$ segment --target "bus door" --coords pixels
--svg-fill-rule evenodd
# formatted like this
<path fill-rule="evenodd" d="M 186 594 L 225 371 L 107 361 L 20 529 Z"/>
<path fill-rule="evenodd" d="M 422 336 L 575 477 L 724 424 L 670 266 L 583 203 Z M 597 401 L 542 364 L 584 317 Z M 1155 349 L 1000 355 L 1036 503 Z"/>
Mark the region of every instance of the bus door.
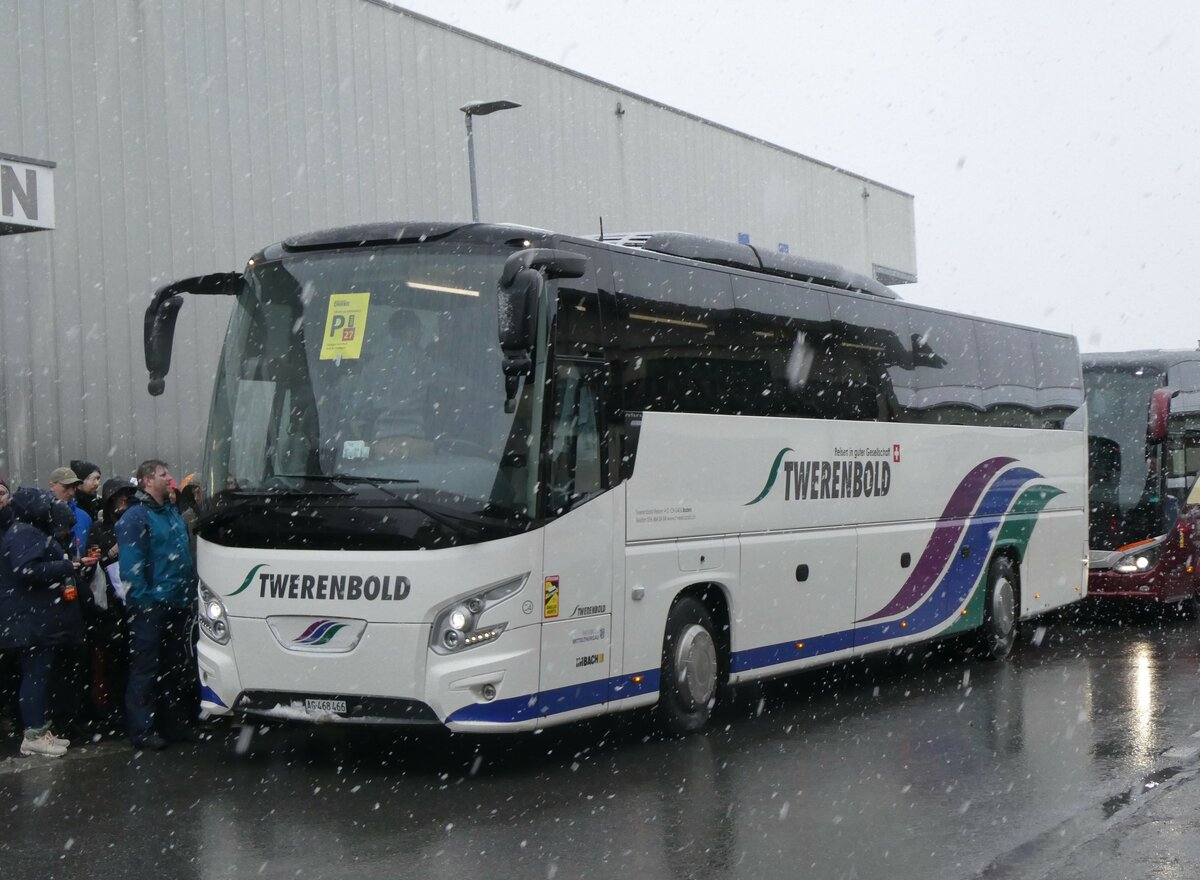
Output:
<path fill-rule="evenodd" d="M 544 530 L 544 551 L 540 698 L 542 716 L 572 712 L 576 718 L 602 713 L 608 700 L 609 678 L 614 641 L 612 632 L 614 512 L 614 493 L 609 488 L 607 439 L 604 431 L 606 366 L 601 360 L 560 359 L 555 362 L 546 457 L 547 513 L 551 520 Z"/>
<path fill-rule="evenodd" d="M 1172 432 L 1168 442 L 1167 465 L 1167 493 L 1175 502 L 1172 506 L 1179 512 L 1180 548 L 1190 541 L 1191 551 L 1189 565 L 1192 572 L 1196 571 L 1196 564 L 1200 559 L 1200 425 L 1193 426 L 1194 417 L 1189 419 L 1185 430 Z"/>
<path fill-rule="evenodd" d="M 1179 431 L 1173 430 L 1168 440 L 1168 452 L 1167 493 L 1176 499 L 1179 511 L 1183 511 L 1187 504 L 1188 497 L 1197 483 L 1197 477 L 1200 472 L 1200 425 L 1194 426 L 1189 425 L 1185 430 Z"/>

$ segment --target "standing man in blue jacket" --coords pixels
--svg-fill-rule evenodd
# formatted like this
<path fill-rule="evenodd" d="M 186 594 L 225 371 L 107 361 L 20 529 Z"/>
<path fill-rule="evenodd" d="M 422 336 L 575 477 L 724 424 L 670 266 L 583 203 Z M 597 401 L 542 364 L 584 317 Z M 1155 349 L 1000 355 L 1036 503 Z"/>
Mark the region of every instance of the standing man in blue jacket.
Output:
<path fill-rule="evenodd" d="M 187 649 L 190 612 L 195 599 L 197 584 L 185 521 L 169 499 L 171 476 L 166 462 L 148 459 L 136 471 L 139 488 L 129 509 L 116 525 L 122 581 L 128 586 L 126 604 L 129 615 L 130 663 L 126 708 L 130 738 L 135 749 L 162 750 L 169 742 L 190 739 L 187 704 L 193 673 Z"/>

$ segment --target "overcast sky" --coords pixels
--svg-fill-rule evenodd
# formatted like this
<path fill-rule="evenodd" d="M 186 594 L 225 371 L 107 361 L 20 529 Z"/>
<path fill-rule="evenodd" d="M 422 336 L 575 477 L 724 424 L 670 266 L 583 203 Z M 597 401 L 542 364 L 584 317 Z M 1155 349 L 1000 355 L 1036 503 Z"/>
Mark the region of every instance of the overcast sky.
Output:
<path fill-rule="evenodd" d="M 743 0 L 718 4 L 669 0 L 571 2 L 567 0 L 397 0 L 403 7 L 911 193 L 916 201 L 918 284 L 901 287 L 901 295 L 915 302 L 1075 333 L 1083 351 L 1196 347 L 1200 334 L 1200 297 L 1191 282 L 1200 247 L 1200 2 L 931 2 Z"/>

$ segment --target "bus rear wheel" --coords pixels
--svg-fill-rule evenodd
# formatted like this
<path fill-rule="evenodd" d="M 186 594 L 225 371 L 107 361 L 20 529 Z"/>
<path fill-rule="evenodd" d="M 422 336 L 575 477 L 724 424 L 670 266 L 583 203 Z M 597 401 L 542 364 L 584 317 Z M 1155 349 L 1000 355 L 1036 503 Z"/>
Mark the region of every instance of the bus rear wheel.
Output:
<path fill-rule="evenodd" d="M 703 604 L 691 597 L 686 597 L 675 603 L 668 615 L 663 645 L 658 713 L 660 724 L 667 733 L 678 736 L 696 732 L 706 725 L 712 714 L 720 684 L 722 664 L 710 614 Z"/>
<path fill-rule="evenodd" d="M 1015 642 L 1017 615 L 1017 574 L 1011 559 L 1005 556 L 995 556 L 989 567 L 983 622 L 977 636 L 977 653 L 985 659 L 1002 660 L 1009 655 Z"/>

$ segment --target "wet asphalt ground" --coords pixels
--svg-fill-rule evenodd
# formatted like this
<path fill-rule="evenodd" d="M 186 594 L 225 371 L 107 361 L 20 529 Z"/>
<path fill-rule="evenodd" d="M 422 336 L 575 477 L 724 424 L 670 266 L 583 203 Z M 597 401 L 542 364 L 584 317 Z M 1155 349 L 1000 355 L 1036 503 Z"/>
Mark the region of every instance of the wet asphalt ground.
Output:
<path fill-rule="evenodd" d="M 871 660 L 802 675 L 744 694 L 705 734 L 684 740 L 663 739 L 644 715 L 619 716 L 530 736 L 475 737 L 302 727 L 242 729 L 225 722 L 209 726 L 201 743 L 139 754 L 117 739 L 76 747 L 61 761 L 10 757 L 0 760 L 0 880 L 150 877 L 631 878 L 1097 878 L 1200 877 L 1200 623 L 1172 615 L 1084 613 L 1026 624 L 1013 657 L 1000 665 L 971 660 L 942 645 L 928 654 Z M 17 740 L 10 737 L 0 748 L 15 756 Z"/>

